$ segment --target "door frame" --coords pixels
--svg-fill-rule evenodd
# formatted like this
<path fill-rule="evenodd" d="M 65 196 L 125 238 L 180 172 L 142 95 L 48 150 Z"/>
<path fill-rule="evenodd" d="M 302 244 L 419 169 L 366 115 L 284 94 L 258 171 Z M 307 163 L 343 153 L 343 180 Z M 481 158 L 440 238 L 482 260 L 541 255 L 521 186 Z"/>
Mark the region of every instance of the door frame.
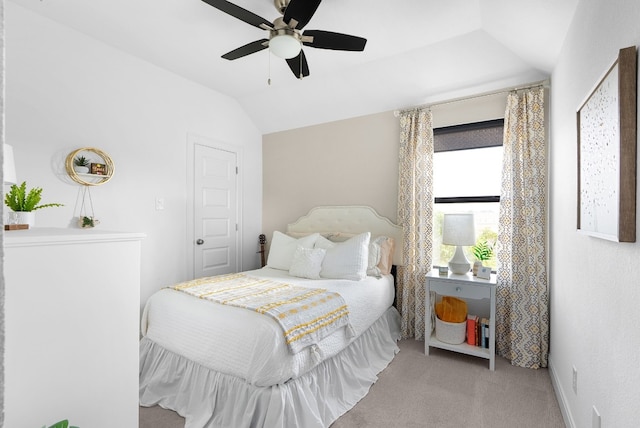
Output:
<path fill-rule="evenodd" d="M 196 238 L 194 232 L 195 227 L 194 216 L 194 194 L 195 190 L 194 167 L 194 156 L 196 144 L 209 147 L 215 149 L 235 153 L 238 171 L 236 175 L 236 203 L 237 223 L 236 246 L 236 271 L 242 271 L 243 267 L 242 258 L 243 229 L 242 198 L 243 190 L 242 169 L 242 148 L 237 146 L 225 143 L 209 138 L 192 133 L 187 133 L 186 164 L 186 246 L 186 256 L 185 265 L 188 279 L 195 279 L 194 247 Z"/>

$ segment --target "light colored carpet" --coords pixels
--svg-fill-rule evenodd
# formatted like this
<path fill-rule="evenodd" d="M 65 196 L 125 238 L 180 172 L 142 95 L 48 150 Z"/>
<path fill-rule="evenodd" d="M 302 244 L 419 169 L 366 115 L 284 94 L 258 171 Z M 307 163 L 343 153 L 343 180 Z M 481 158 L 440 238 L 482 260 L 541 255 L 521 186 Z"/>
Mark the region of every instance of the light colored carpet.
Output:
<path fill-rule="evenodd" d="M 496 358 L 496 371 L 488 371 L 488 360 L 481 359 L 432 348 L 428 357 L 424 355 L 424 341 L 404 340 L 399 342 L 400 352 L 391 363 L 379 376 L 379 380 L 371 388 L 369 394 L 352 409 L 336 421 L 330 428 L 385 428 L 389 427 L 424 428 L 453 428 L 466 427 L 489 428 L 561 428 L 565 427 L 547 369 L 533 370 L 514 367 L 504 358 Z M 156 406 L 151 408 L 140 408 L 140 428 L 184 428 L 184 419 L 175 413 Z"/>

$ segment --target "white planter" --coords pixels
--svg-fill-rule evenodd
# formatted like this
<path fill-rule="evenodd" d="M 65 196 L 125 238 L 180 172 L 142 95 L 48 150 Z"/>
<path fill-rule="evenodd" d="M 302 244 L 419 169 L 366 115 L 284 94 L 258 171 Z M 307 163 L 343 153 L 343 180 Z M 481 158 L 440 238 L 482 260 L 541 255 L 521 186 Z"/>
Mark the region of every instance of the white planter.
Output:
<path fill-rule="evenodd" d="M 35 212 L 25 212 L 19 211 L 21 212 L 9 212 L 9 224 L 28 224 L 31 229 L 35 226 Z"/>
<path fill-rule="evenodd" d="M 74 169 L 76 173 L 84 174 L 88 174 L 89 172 L 89 167 L 83 166 L 74 166 Z"/>

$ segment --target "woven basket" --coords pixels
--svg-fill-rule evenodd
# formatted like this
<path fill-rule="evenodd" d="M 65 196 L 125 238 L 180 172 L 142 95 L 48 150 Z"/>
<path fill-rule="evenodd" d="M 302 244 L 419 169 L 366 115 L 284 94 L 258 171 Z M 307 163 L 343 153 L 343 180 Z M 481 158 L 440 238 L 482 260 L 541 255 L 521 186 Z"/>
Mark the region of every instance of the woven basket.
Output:
<path fill-rule="evenodd" d="M 436 338 L 442 342 L 450 344 L 460 344 L 465 341 L 466 329 L 466 321 L 459 323 L 455 323 L 447 322 L 440 320 L 436 315 L 436 322 L 435 326 Z"/>

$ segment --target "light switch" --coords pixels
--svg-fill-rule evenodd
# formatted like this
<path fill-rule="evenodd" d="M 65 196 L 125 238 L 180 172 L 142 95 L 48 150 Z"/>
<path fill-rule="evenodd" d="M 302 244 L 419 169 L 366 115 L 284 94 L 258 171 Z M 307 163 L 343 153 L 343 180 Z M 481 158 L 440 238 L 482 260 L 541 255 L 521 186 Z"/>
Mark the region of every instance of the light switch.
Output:
<path fill-rule="evenodd" d="M 159 211 L 160 210 L 164 210 L 165 208 L 165 201 L 163 197 L 156 197 L 155 202 L 155 209 Z"/>

